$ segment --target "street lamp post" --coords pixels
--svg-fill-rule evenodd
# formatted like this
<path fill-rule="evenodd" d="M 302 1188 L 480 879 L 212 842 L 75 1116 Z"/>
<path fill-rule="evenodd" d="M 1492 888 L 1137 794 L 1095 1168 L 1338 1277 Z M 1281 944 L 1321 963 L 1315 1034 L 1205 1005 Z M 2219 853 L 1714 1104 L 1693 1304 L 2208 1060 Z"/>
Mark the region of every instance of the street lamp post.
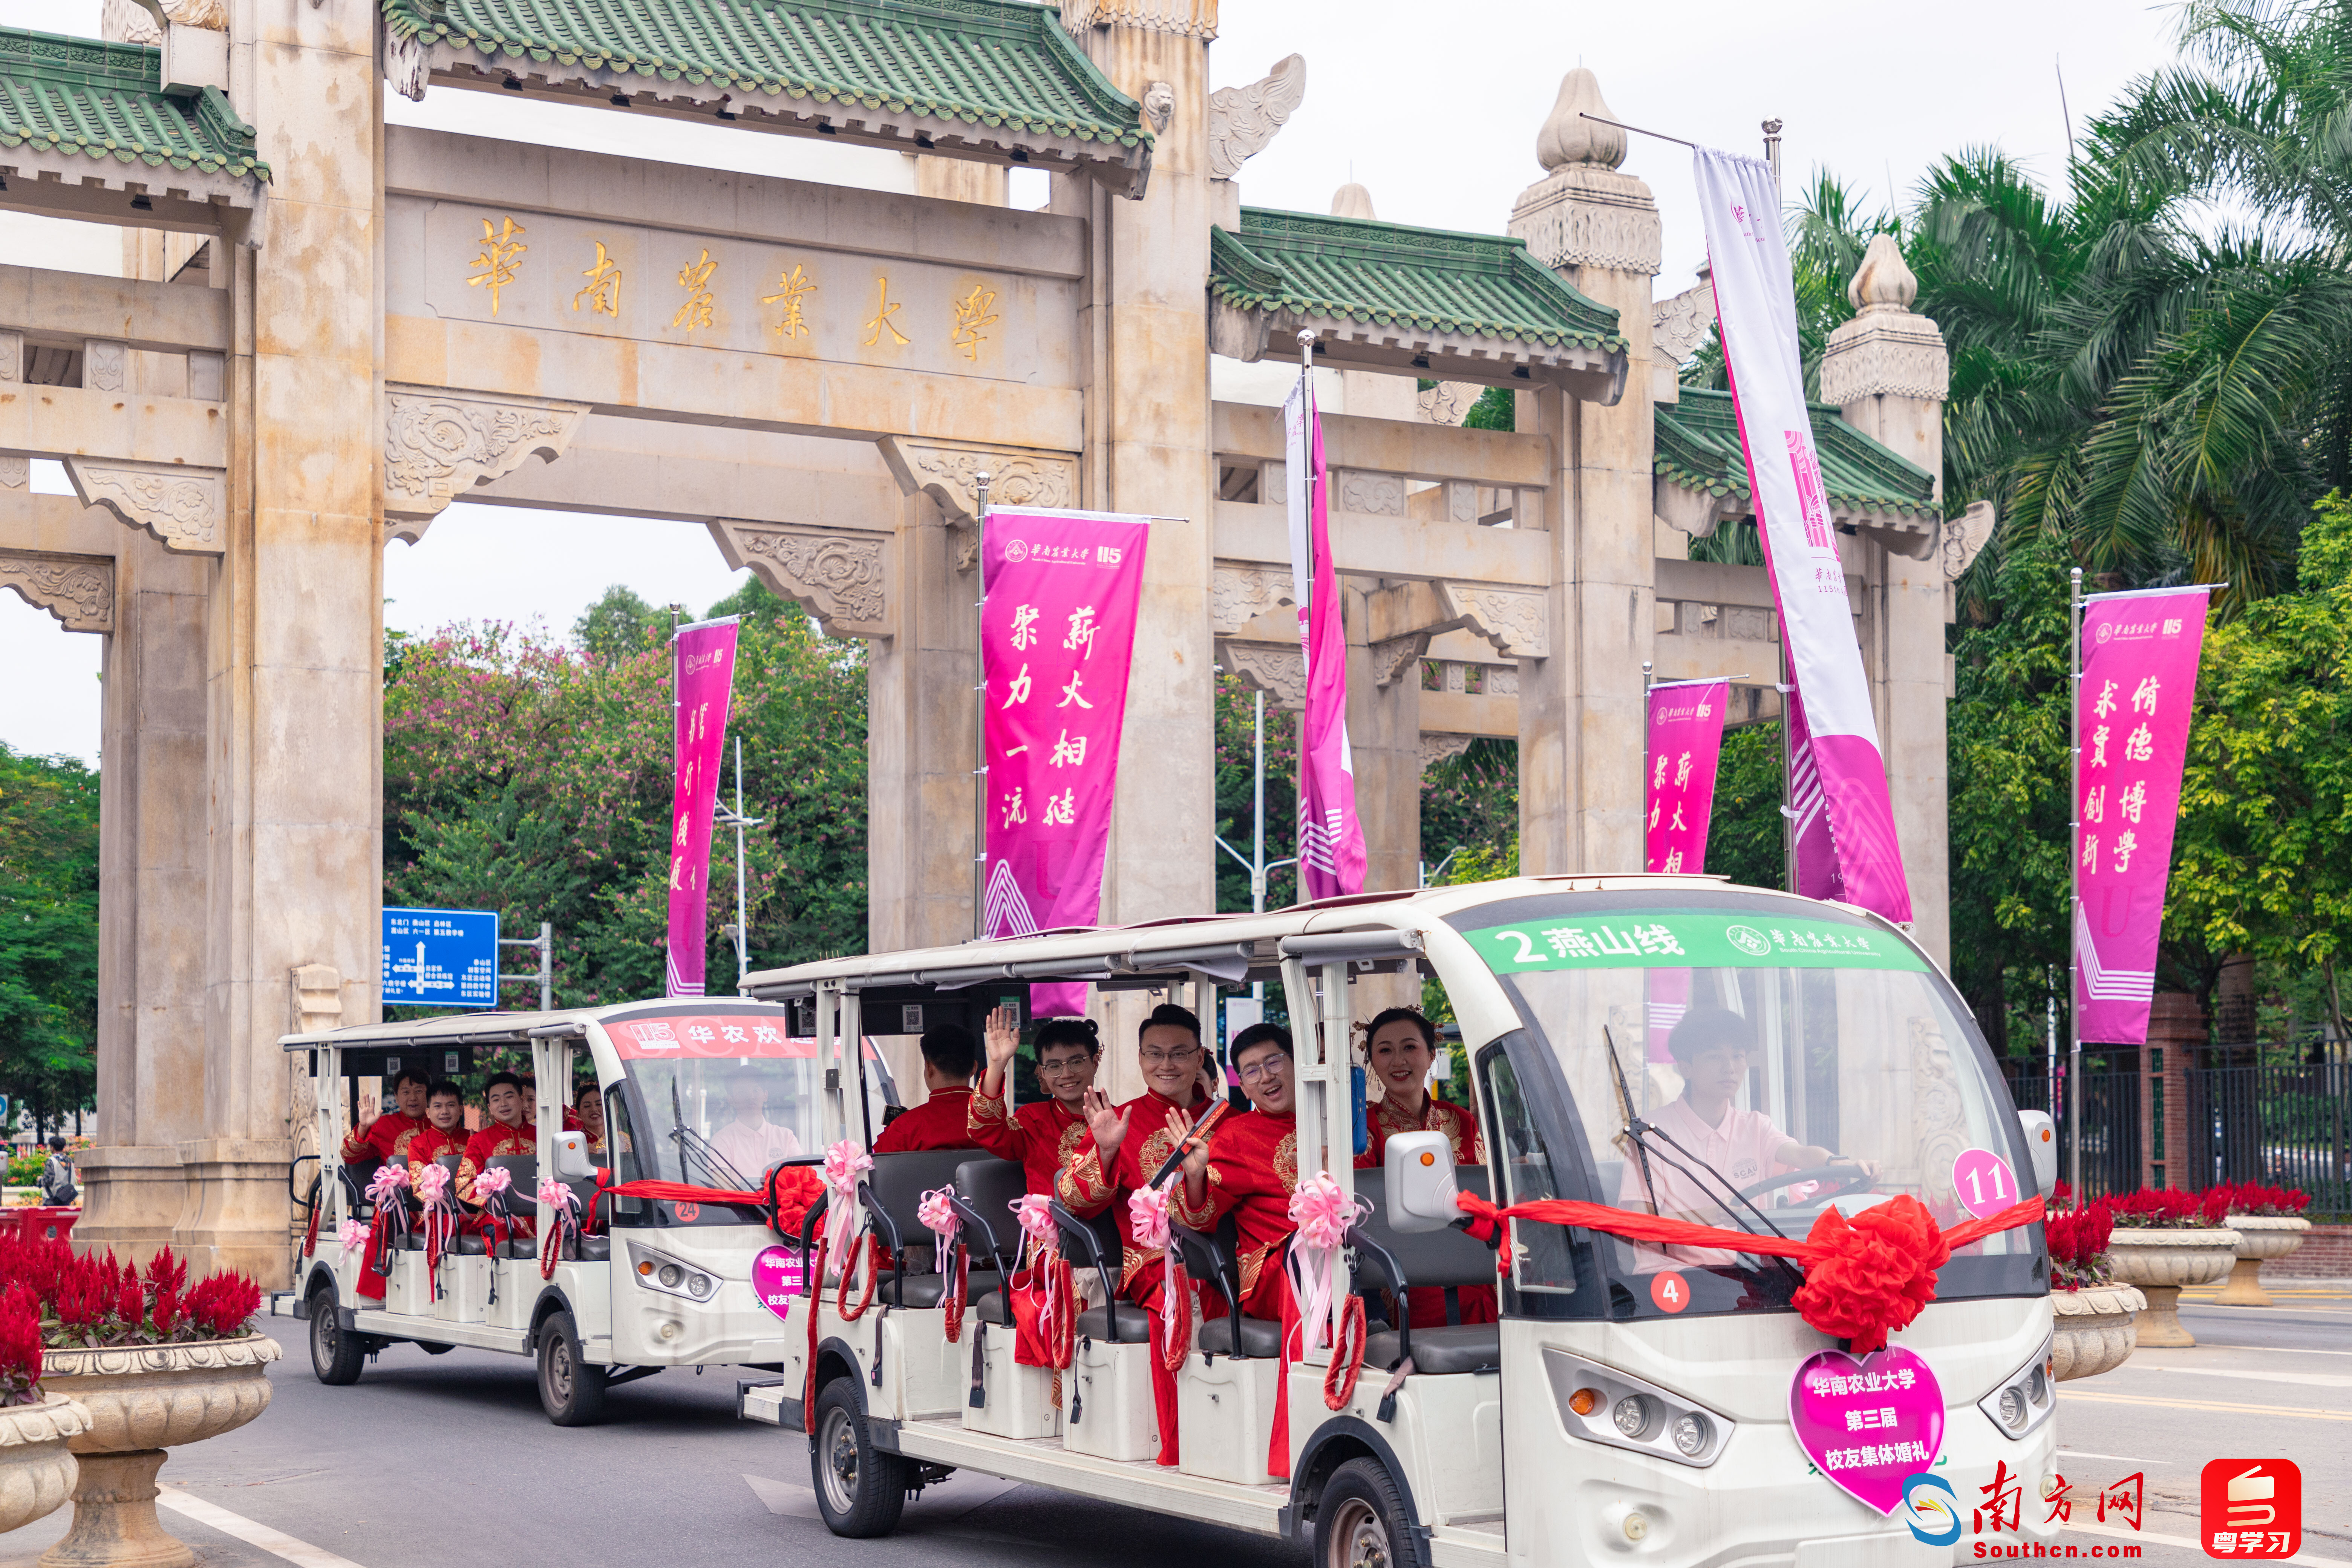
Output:
<path fill-rule="evenodd" d="M 723 929 L 735 947 L 738 963 L 738 994 L 741 994 L 742 985 L 749 971 L 745 843 L 745 831 L 763 826 L 765 820 L 748 816 L 743 812 L 741 738 L 735 737 L 735 802 L 732 810 L 721 806 L 714 816 L 714 824 L 735 830 L 736 921 Z"/>
<path fill-rule="evenodd" d="M 1251 875 L 1252 913 L 1261 913 L 1264 910 L 1269 872 L 1296 863 L 1296 856 L 1267 863 L 1265 851 L 1265 772 L 1264 690 L 1254 692 L 1253 853 L 1246 857 L 1218 835 L 1216 844 Z M 1264 982 L 1252 983 L 1252 999 L 1263 1005 Z"/>

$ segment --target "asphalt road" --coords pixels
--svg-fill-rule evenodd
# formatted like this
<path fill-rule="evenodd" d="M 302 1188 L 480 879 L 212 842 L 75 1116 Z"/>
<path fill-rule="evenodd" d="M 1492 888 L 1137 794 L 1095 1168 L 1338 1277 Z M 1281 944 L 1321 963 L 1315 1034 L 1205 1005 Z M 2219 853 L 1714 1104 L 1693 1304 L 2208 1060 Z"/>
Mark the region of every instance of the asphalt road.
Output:
<path fill-rule="evenodd" d="M 838 1541 L 816 1520 L 804 1438 L 734 1417 L 732 1373 L 671 1371 L 612 1392 L 604 1426 L 562 1431 L 544 1421 L 527 1362 L 461 1349 L 433 1359 L 405 1345 L 386 1351 L 352 1388 L 325 1388 L 312 1378 L 299 1323 L 271 1322 L 287 1355 L 273 1370 L 274 1404 L 264 1418 L 232 1435 L 174 1451 L 163 1471 L 165 1526 L 223 1568 L 411 1568 L 553 1563 L 575 1565 L 704 1560 L 955 1568 L 1300 1568 L 1305 1553 L 1255 1537 L 987 1479 L 960 1476 L 911 1503 L 898 1534 L 879 1542 Z M 2214 1562 L 2195 1546 L 2198 1473 L 2210 1458 L 2288 1457 L 2304 1469 L 2306 1521 L 2303 1562 L 2352 1565 L 2352 1283 L 2273 1288 L 2281 1304 L 2271 1310 L 2185 1305 L 2198 1350 L 2139 1352 L 2114 1373 L 2062 1386 L 2062 1468 L 2077 1494 L 2074 1521 L 2095 1527 L 2095 1492 L 2137 1470 L 2147 1479 L 2141 1531 L 2109 1517 L 2110 1536 L 2085 1531 L 2061 1537 L 2080 1550 L 2135 1544 L 2149 1564 Z M 65 1533 L 69 1508 L 0 1540 L 0 1563 L 31 1559 Z"/>

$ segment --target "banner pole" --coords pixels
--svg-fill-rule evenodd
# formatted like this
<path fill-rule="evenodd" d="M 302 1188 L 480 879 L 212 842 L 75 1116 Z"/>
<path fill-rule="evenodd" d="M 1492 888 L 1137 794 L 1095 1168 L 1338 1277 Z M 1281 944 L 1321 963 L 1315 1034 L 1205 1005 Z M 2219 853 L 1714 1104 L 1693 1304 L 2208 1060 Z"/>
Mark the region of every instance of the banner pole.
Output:
<path fill-rule="evenodd" d="M 986 595 L 985 524 L 989 510 L 990 473 L 984 469 L 976 472 L 975 570 L 980 591 L 975 605 L 975 656 L 973 763 L 974 825 L 972 937 L 976 941 L 985 936 L 984 886 L 986 866 L 985 830 L 987 764 L 985 743 L 987 686 L 984 625 Z"/>
<path fill-rule="evenodd" d="M 2082 681 L 2081 631 L 2084 573 L 2078 565 L 2070 572 L 2069 724 L 2070 728 L 2069 986 L 2068 1008 L 2069 1028 L 2066 1103 L 2070 1152 L 2070 1184 L 2077 1208 L 2086 1204 L 2082 1173 L 2081 1108 L 2082 1098 L 2079 980 L 2081 913 L 2080 870 L 2081 834 L 2080 807 L 2081 737 L 2080 693 Z"/>
<path fill-rule="evenodd" d="M 1654 688 L 1654 661 L 1645 658 L 1641 666 L 1644 695 L 1640 805 L 1641 818 L 1643 828 L 1643 868 L 1646 873 L 1656 868 L 1650 864 L 1648 839 L 1651 804 L 1652 734 L 1653 715 L 1651 709 Z"/>

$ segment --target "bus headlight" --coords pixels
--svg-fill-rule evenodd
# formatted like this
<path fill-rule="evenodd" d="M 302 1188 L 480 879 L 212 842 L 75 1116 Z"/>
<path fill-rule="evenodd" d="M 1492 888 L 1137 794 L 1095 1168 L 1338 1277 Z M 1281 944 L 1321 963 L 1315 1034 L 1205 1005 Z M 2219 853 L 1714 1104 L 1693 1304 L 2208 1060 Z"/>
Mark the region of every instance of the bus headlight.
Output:
<path fill-rule="evenodd" d="M 1978 1405 L 2006 1437 L 2024 1439 L 2055 1412 L 2054 1387 L 2047 1369 L 2050 1348 L 2047 1342 L 2034 1356 L 1979 1401 Z"/>
<path fill-rule="evenodd" d="M 1651 1424 L 1648 1403 L 1641 1394 L 1629 1394 L 1617 1400 L 1612 1408 L 1612 1419 L 1618 1431 L 1626 1437 L 1638 1439 L 1645 1436 Z"/>
<path fill-rule="evenodd" d="M 1670 1436 L 1677 1450 L 1687 1458 L 1695 1458 L 1706 1450 L 1712 1436 L 1711 1426 L 1706 1416 L 1696 1412 L 1686 1412 L 1673 1422 L 1670 1428 Z"/>
<path fill-rule="evenodd" d="M 719 1280 L 711 1274 L 685 1262 L 631 1241 L 629 1245 L 632 1256 L 633 1270 L 640 1284 L 648 1289 L 700 1302 L 714 1297 Z"/>
<path fill-rule="evenodd" d="M 1543 1348 L 1543 1362 L 1563 1428 L 1571 1436 L 1701 1468 L 1715 1464 L 1728 1446 L 1736 1424 L 1669 1390 L 1577 1354 L 1553 1347 Z"/>

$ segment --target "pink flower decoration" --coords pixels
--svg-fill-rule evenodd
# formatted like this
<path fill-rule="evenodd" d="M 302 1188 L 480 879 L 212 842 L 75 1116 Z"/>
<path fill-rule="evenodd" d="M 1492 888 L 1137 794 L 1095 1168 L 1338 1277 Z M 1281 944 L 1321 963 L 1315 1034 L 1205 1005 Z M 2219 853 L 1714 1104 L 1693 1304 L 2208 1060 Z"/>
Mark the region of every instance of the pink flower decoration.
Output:
<path fill-rule="evenodd" d="M 366 1190 L 370 1200 L 381 1205 L 388 1203 L 410 1184 L 405 1163 L 393 1163 L 379 1167 Z"/>
<path fill-rule="evenodd" d="M 492 1167 L 478 1173 L 475 1179 L 475 1191 L 478 1198 L 484 1199 L 507 1191 L 511 1187 L 511 1173 L 505 1167 Z"/>
<path fill-rule="evenodd" d="M 339 1236 L 343 1261 L 348 1261 L 353 1251 L 363 1251 L 368 1244 L 372 1232 L 371 1226 L 358 1220 L 347 1218 L 342 1222 Z"/>
<path fill-rule="evenodd" d="M 1130 1229 L 1139 1247 L 1148 1251 L 1164 1250 L 1171 1241 L 1169 1193 L 1163 1188 L 1146 1188 L 1134 1191 L 1129 1200 Z"/>

